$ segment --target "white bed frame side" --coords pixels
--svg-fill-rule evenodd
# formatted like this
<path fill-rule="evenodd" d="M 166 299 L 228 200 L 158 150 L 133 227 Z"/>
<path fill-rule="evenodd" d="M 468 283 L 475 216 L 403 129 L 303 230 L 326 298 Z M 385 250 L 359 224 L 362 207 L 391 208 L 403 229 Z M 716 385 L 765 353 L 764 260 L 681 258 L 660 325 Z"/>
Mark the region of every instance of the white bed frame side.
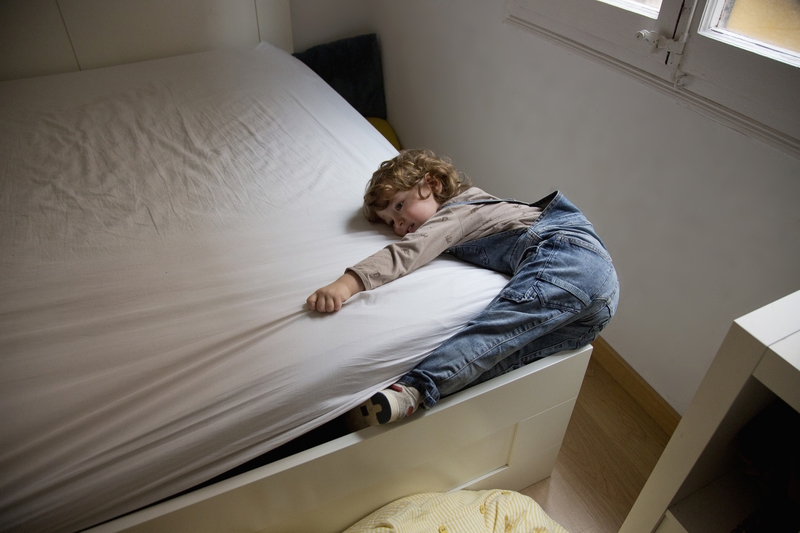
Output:
<path fill-rule="evenodd" d="M 86 533 L 204 532 L 339 532 L 387 503 L 415 493 L 498 488 L 517 491 L 551 475 L 591 354 L 591 345 L 582 349 L 551 356 L 442 400 L 430 411 L 422 410 L 402 423 L 364 429 L 235 477 L 95 527 Z"/>
<path fill-rule="evenodd" d="M 254 46 L 260 42 L 267 42 L 293 53 L 290 0 L 27 0 L 23 2 L 3 2 L 0 7 L 0 81 L 83 70 L 223 48 Z"/>

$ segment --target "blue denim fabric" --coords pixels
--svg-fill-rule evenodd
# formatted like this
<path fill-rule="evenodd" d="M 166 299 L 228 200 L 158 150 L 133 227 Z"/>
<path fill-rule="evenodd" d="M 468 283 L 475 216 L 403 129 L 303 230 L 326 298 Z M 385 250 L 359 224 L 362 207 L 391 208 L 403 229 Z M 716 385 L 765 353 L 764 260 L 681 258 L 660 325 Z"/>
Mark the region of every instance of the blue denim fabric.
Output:
<path fill-rule="evenodd" d="M 493 301 L 461 330 L 441 345 L 398 381 L 422 391 L 425 407 L 430 408 L 442 397 L 560 351 L 579 348 L 593 341 L 614 315 L 618 301 L 618 279 L 610 257 L 604 245 L 585 216 L 558 191 L 534 204 L 544 210 L 529 228 L 500 233 L 458 245 L 446 250 L 459 259 L 512 276 L 509 282 Z"/>

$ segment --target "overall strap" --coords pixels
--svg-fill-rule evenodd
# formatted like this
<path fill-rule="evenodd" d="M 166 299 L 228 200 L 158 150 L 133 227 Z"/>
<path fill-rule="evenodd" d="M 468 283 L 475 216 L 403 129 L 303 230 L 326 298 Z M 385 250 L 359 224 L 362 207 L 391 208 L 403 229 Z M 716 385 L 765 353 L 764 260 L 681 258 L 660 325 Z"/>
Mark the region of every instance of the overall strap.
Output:
<path fill-rule="evenodd" d="M 447 208 L 462 205 L 488 204 L 494 203 L 511 203 L 524 205 L 528 206 L 532 205 L 529 203 L 520 201 L 513 199 L 487 199 L 485 200 L 476 200 L 456 203 L 445 206 Z"/>
<path fill-rule="evenodd" d="M 478 200 L 455 203 L 445 206 L 445 208 L 461 205 L 499 203 L 503 202 L 524 205 L 532 207 L 536 207 L 542 210 L 541 215 L 544 215 L 554 203 L 553 201 L 558 198 L 566 200 L 560 192 L 557 190 L 541 199 L 532 203 L 524 202 L 513 199 L 496 199 Z M 573 206 L 576 211 L 578 209 Z"/>

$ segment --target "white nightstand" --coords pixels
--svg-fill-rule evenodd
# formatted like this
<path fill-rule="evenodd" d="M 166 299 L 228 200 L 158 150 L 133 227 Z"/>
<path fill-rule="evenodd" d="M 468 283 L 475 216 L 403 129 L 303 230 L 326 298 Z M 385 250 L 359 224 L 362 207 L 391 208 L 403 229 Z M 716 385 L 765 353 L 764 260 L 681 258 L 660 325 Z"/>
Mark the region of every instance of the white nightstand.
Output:
<path fill-rule="evenodd" d="M 729 533 L 758 506 L 755 487 L 738 472 L 734 439 L 739 430 L 777 396 L 800 412 L 800 290 L 734 321 L 698 390 L 622 527 L 619 533 Z"/>

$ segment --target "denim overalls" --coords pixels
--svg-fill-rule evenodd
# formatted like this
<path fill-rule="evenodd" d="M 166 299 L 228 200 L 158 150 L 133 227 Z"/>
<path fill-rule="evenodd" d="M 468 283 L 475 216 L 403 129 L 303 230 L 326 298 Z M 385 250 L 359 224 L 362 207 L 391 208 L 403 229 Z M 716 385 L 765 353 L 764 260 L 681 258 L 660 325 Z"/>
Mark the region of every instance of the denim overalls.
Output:
<path fill-rule="evenodd" d="M 442 397 L 560 351 L 580 348 L 593 341 L 614 315 L 618 301 L 618 279 L 610 257 L 604 245 L 585 216 L 558 191 L 531 205 L 543 210 L 531 227 L 492 235 L 449 248 L 446 252 L 467 262 L 512 276 L 509 282 L 492 302 L 460 331 L 437 348 L 411 371 L 399 379 L 399 383 L 412 386 L 421 392 L 425 407 L 430 408 Z M 468 203 L 489 203 L 493 201 L 477 201 Z"/>

